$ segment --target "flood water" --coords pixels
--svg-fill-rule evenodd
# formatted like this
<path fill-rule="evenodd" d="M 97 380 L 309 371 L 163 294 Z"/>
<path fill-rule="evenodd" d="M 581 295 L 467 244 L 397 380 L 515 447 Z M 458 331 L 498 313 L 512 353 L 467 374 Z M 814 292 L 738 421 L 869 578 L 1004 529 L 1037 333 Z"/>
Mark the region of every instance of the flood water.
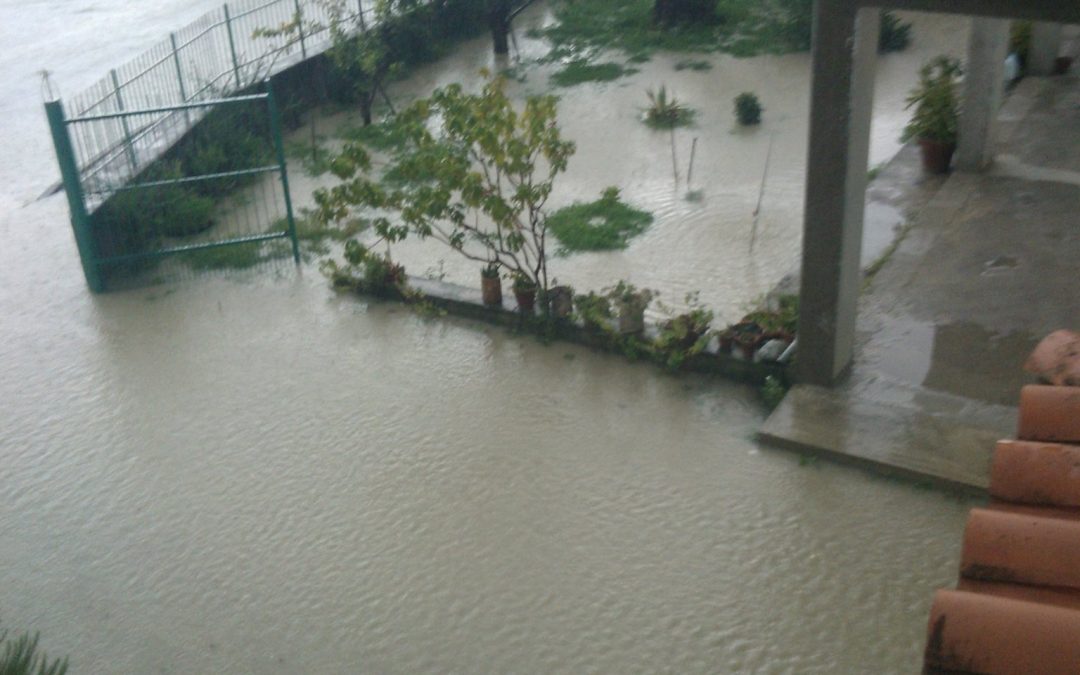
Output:
<path fill-rule="evenodd" d="M 750 439 L 764 415 L 751 389 L 697 377 L 672 378 L 646 366 L 456 321 L 422 319 L 402 310 L 332 293 L 313 268 L 282 267 L 94 297 L 85 289 L 62 195 L 34 200 L 57 176 L 33 71 L 49 65 L 66 94 L 76 91 L 149 43 L 217 3 L 1 2 L 4 165 L 0 200 L 0 620 L 9 628 L 39 630 L 48 653 L 70 655 L 73 673 L 639 672 L 802 673 L 916 673 L 932 590 L 954 580 L 966 503 L 829 464 L 801 465 L 795 455 L 761 448 Z M 611 181 L 599 175 L 579 191 L 587 196 Z"/>
<path fill-rule="evenodd" d="M 516 99 L 549 91 L 559 96 L 558 119 L 564 136 L 578 145 L 567 172 L 559 177 L 549 204 L 550 209 L 597 199 L 608 185 L 620 188 L 624 201 L 654 214 L 655 222 L 624 251 L 575 254 L 550 260 L 549 274 L 579 290 L 599 289 L 623 279 L 660 291 L 664 303 L 679 309 L 687 292 L 700 291 L 700 300 L 716 312 L 719 322 L 736 323 L 755 299 L 769 292 L 800 263 L 810 85 L 810 56 L 805 53 L 740 59 L 727 55 L 659 53 L 648 62 L 631 66 L 640 71 L 612 82 L 553 88 L 548 79 L 562 64 L 538 65 L 534 62 L 548 52 L 547 42 L 527 37 L 528 30 L 554 21 L 547 6 L 537 6 L 518 20 L 519 67 L 525 81 L 512 81 L 507 92 Z M 900 149 L 900 135 L 909 117 L 904 98 L 915 83 L 920 65 L 939 53 L 963 56 L 969 20 L 959 17 L 911 14 L 913 42 L 907 51 L 879 56 L 869 166 L 885 163 Z M 497 70 L 488 37 L 468 42 L 450 56 L 389 87 L 392 98 L 402 102 L 424 97 L 437 87 L 459 82 L 472 91 L 482 86 L 481 69 Z M 447 281 L 478 287 L 480 263 L 464 259 L 438 243 L 410 240 L 394 246 L 393 254 L 412 275 L 443 275 Z M 670 132 L 651 129 L 642 122 L 647 90 L 664 87 L 697 113 L 692 127 Z M 762 125 L 744 129 L 734 122 L 733 99 L 743 91 L 755 91 L 765 108 Z M 293 161 L 290 171 L 296 205 L 313 206 L 311 192 L 318 186 L 333 185 L 332 175 L 313 180 L 304 174 L 301 161 Z M 341 127 L 359 123 L 355 114 L 339 113 L 322 120 L 319 131 L 333 148 Z M 680 62 L 708 62 L 710 70 L 676 69 Z M 304 143 L 311 135 L 305 127 L 294 134 L 293 142 Z M 626 60 L 616 53 L 595 60 Z M 698 141 L 691 172 L 690 159 L 695 137 Z"/>

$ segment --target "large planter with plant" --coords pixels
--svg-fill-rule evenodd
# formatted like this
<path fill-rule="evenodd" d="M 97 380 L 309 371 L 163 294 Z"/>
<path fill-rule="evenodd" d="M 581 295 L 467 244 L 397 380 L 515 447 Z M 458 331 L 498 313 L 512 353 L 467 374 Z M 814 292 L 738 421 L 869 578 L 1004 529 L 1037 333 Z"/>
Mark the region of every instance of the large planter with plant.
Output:
<path fill-rule="evenodd" d="M 641 334 L 644 330 L 644 312 L 656 293 L 648 289 L 637 289 L 634 285 L 620 280 L 616 286 L 608 290 L 607 294 L 618 313 L 618 333 L 623 334 Z"/>
<path fill-rule="evenodd" d="M 920 82 L 910 93 L 907 99 L 907 109 L 914 109 L 912 117 L 904 131 L 903 140 L 916 139 L 920 146 L 924 170 L 930 173 L 947 173 L 957 143 L 959 116 L 958 84 L 962 71 L 959 61 L 945 56 L 940 56 L 926 64 L 920 71 Z"/>
<path fill-rule="evenodd" d="M 535 302 L 538 287 L 536 283 L 528 277 L 519 273 L 515 273 L 512 278 L 513 280 L 512 287 L 519 311 L 524 314 L 533 314 L 535 310 Z"/>
<path fill-rule="evenodd" d="M 559 285 L 551 288 L 548 293 L 549 309 L 553 318 L 560 319 L 568 318 L 573 313 L 573 291 L 572 287 L 564 285 Z"/>
<path fill-rule="evenodd" d="M 489 265 L 481 270 L 481 281 L 482 301 L 485 306 L 501 306 L 503 302 L 502 287 L 498 265 Z"/>

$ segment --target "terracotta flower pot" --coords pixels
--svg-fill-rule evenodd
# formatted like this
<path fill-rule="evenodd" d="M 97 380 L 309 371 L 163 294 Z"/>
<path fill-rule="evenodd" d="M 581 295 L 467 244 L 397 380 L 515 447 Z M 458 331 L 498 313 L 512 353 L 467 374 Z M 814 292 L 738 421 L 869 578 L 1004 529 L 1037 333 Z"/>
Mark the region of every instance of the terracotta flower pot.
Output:
<path fill-rule="evenodd" d="M 622 334 L 641 334 L 644 330 L 644 307 L 624 305 L 620 307 L 618 317 L 618 331 Z"/>
<path fill-rule="evenodd" d="M 491 277 L 481 275 L 481 279 L 482 301 L 485 306 L 502 306 L 503 300 L 501 278 L 497 276 Z"/>
<path fill-rule="evenodd" d="M 929 139 L 919 139 L 923 167 L 926 172 L 936 174 L 943 174 L 948 172 L 956 147 L 955 143 L 950 143 Z"/>
<path fill-rule="evenodd" d="M 519 311 L 525 314 L 533 314 L 535 310 L 535 302 L 537 291 L 535 287 L 530 288 L 514 287 L 514 293 Z"/>

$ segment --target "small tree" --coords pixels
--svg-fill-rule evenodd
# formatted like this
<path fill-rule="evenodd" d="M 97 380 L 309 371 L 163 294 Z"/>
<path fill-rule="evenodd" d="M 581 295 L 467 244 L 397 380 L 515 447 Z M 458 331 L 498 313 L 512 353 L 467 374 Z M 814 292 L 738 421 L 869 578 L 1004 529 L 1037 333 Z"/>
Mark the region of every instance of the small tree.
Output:
<path fill-rule="evenodd" d="M 530 97 L 519 112 L 505 94 L 503 79 L 489 79 L 479 94 L 465 94 L 459 84 L 435 91 L 430 99 L 418 101 L 397 116 L 409 141 L 386 171 L 397 180 L 378 182 L 369 177 L 370 160 L 364 148 L 350 144 L 333 162 L 333 170 L 343 183 L 314 193 L 322 221 L 343 221 L 357 207 L 393 212 L 401 219 L 397 225 L 385 217 L 374 220 L 376 234 L 387 241 L 398 241 L 408 233 L 442 242 L 468 259 L 495 264 L 548 290 L 546 247 L 548 227 L 544 210 L 556 177 L 565 170 L 575 144 L 563 140 L 556 122 L 556 99 L 552 96 Z"/>

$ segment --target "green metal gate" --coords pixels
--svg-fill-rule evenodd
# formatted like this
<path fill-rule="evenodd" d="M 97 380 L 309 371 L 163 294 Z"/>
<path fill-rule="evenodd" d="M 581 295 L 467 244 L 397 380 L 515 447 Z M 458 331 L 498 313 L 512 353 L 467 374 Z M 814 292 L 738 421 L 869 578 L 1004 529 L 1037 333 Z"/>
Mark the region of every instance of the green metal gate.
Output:
<path fill-rule="evenodd" d="M 229 247 L 247 247 L 240 259 L 249 262 L 288 252 L 298 264 L 300 254 L 290 194 L 280 120 L 272 89 L 267 81 L 265 92 L 126 111 L 117 85 L 113 112 L 67 117 L 59 99 L 45 105 L 70 210 L 75 237 L 88 285 L 96 293 L 107 289 L 116 277 L 140 273 L 167 260 L 186 259 L 196 266 L 206 263 L 206 253 Z M 265 245 L 276 245 L 280 239 L 291 251 L 278 246 L 271 254 L 262 253 Z"/>

